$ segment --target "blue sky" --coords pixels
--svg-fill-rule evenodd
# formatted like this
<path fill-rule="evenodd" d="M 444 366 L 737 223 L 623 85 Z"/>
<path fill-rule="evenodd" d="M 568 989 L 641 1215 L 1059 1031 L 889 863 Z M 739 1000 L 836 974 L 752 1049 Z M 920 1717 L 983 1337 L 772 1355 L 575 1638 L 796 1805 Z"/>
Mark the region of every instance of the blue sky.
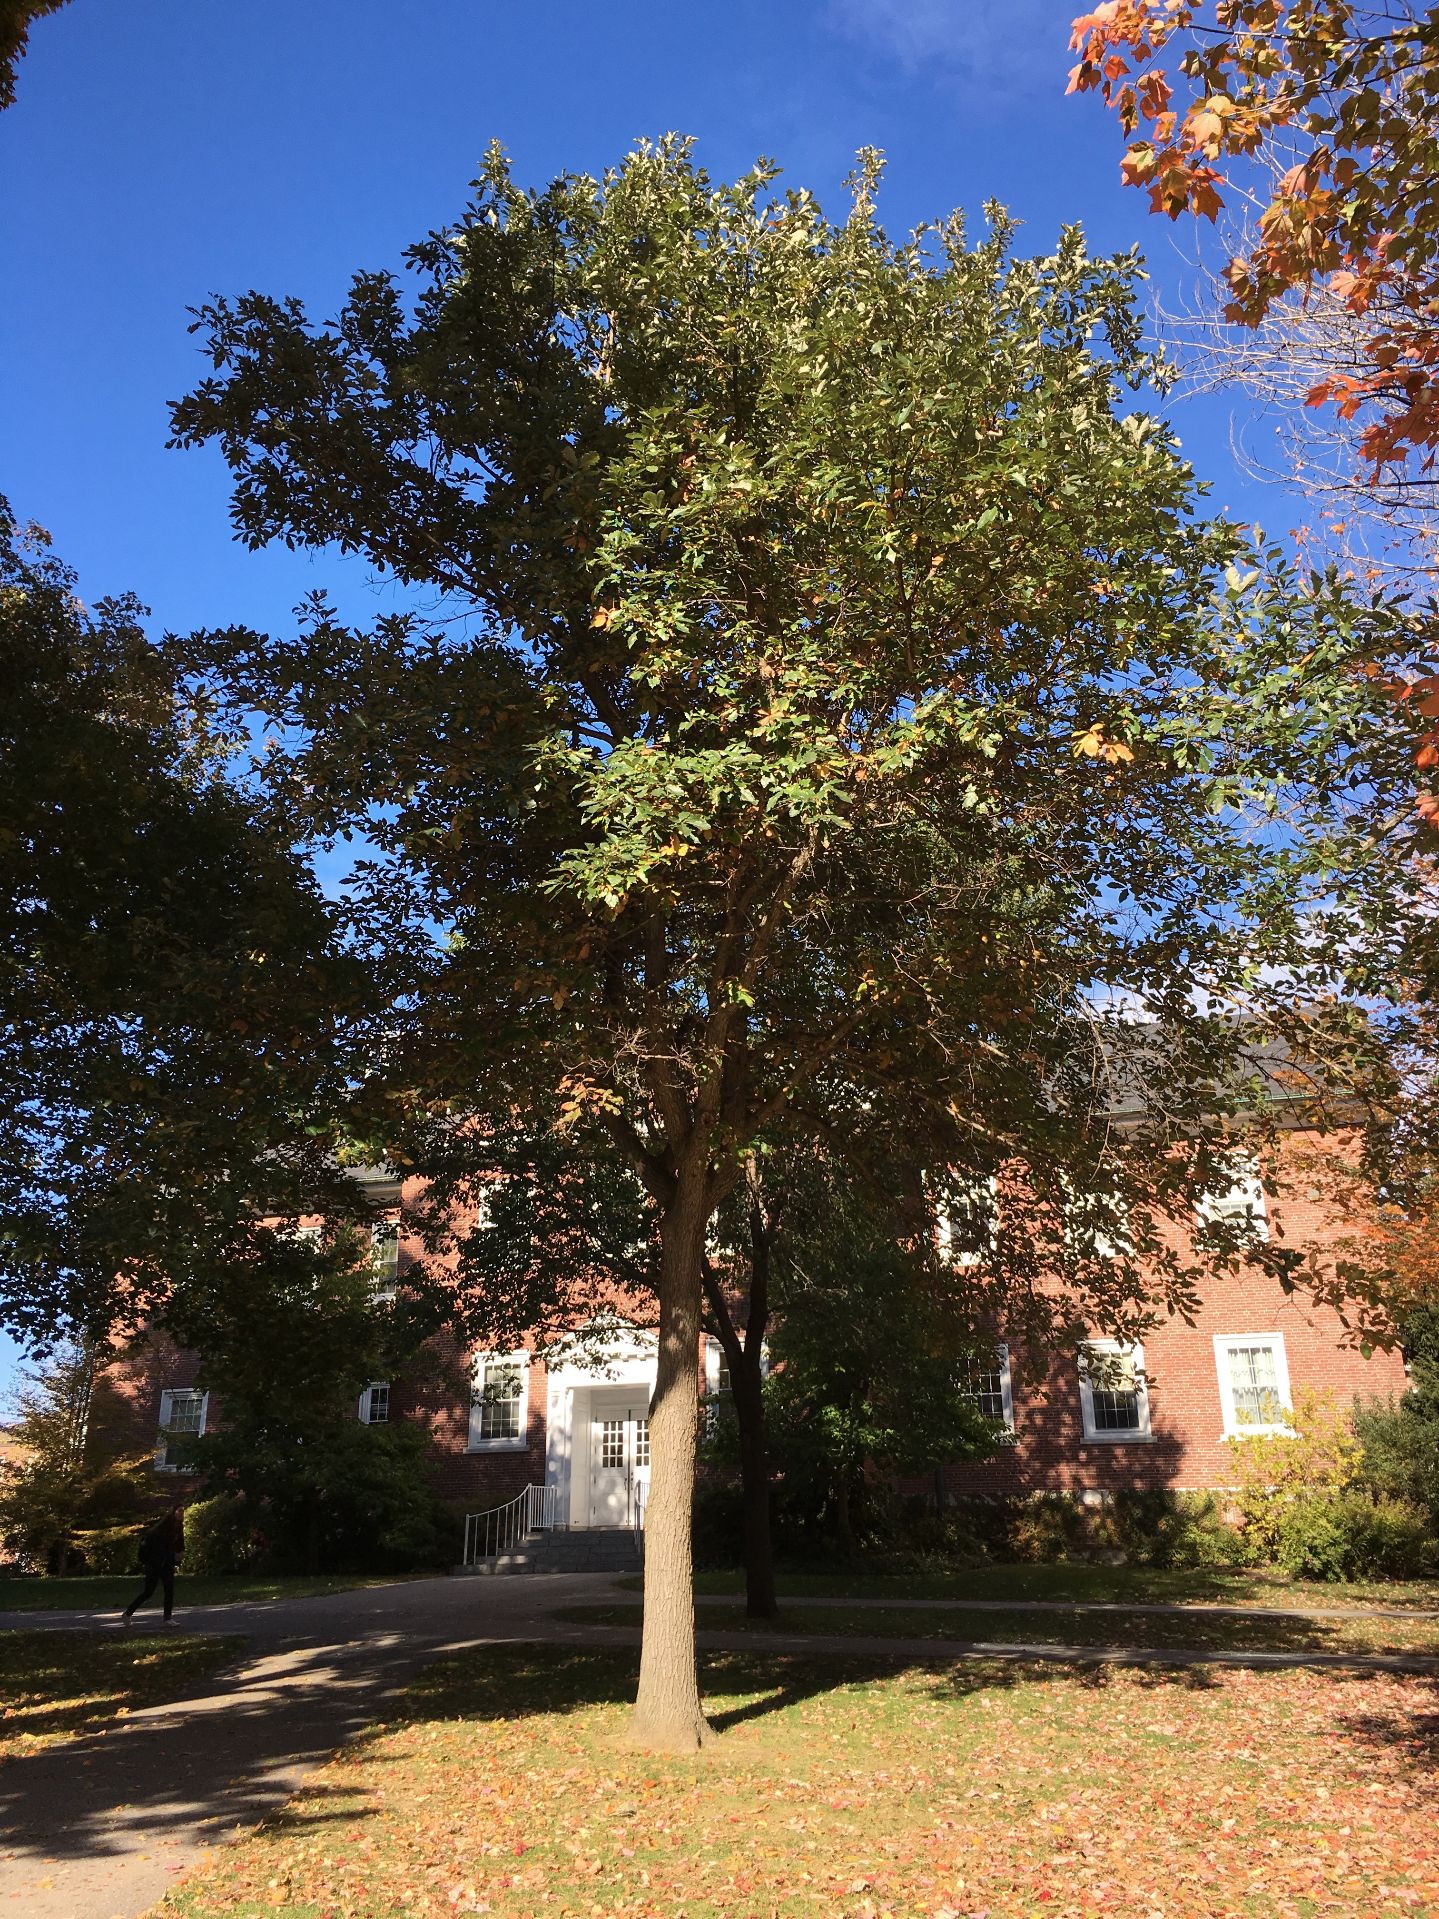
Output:
<path fill-rule="evenodd" d="M 1144 245 L 1158 286 L 1172 296 L 1193 283 L 1193 232 L 1148 217 L 1142 197 L 1118 185 L 1119 135 L 1096 102 L 1064 97 L 1070 0 L 738 0 L 712 9 L 642 0 L 522 8 L 463 0 L 249 0 L 244 8 L 185 0 L 76 1 L 34 28 L 15 107 L 0 117 L 0 482 L 18 514 L 46 525 L 89 596 L 131 588 L 169 629 L 238 621 L 283 628 L 301 594 L 323 583 L 351 615 L 363 617 L 386 599 L 360 563 L 240 549 L 229 536 L 225 477 L 217 454 L 165 451 L 167 404 L 203 373 L 185 309 L 213 292 L 293 292 L 328 314 L 353 268 L 397 264 L 401 249 L 458 210 L 487 141 L 499 137 L 525 180 L 605 166 L 643 135 L 687 131 L 714 173 L 736 173 L 764 152 L 823 200 L 835 201 L 859 145 L 881 146 L 890 160 L 882 214 L 890 230 L 995 196 L 1024 221 L 1020 245 L 1047 250 L 1062 222 L 1082 220 L 1097 251 Z M 1292 510 L 1233 474 L 1227 405 L 1209 400 L 1179 410 L 1183 442 L 1222 504 L 1285 526 Z"/>

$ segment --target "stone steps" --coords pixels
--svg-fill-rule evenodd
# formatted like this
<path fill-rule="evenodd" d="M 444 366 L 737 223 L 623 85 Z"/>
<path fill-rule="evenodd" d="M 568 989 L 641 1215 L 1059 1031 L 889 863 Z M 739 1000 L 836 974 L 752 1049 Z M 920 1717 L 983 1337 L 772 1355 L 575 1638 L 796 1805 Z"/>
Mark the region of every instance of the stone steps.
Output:
<path fill-rule="evenodd" d="M 457 1567 L 455 1571 L 479 1575 L 502 1574 L 550 1574 L 583 1572 L 638 1573 L 642 1564 L 637 1540 L 630 1529 L 563 1529 L 559 1531 L 531 1534 L 511 1550 L 496 1556 L 495 1560 L 470 1567 Z"/>

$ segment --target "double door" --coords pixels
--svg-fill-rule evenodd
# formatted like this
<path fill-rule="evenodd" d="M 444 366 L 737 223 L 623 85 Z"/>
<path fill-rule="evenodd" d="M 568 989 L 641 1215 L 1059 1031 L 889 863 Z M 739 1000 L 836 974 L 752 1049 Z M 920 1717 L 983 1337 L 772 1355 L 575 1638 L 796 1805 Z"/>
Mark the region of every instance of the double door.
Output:
<path fill-rule="evenodd" d="M 590 1426 L 590 1526 L 622 1527 L 635 1525 L 651 1472 L 647 1395 L 639 1388 L 592 1390 Z"/>

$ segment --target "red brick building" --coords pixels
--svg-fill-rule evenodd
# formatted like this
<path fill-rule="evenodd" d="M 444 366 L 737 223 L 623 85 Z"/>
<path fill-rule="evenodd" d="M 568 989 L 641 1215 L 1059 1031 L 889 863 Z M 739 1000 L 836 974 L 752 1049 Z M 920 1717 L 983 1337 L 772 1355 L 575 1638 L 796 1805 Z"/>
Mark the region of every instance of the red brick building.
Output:
<path fill-rule="evenodd" d="M 1361 1356 L 1335 1311 L 1283 1287 L 1257 1263 L 1227 1273 L 1217 1263 L 1192 1324 L 1172 1318 L 1131 1350 L 1099 1338 L 1052 1360 L 1041 1382 L 1026 1381 L 1022 1355 L 1003 1342 L 972 1371 L 974 1391 L 982 1407 L 1014 1436 L 992 1460 L 947 1468 L 948 1492 L 994 1494 L 1160 1487 L 1193 1491 L 1231 1484 L 1229 1441 L 1238 1435 L 1277 1429 L 1301 1388 L 1328 1390 L 1341 1402 L 1402 1391 L 1406 1374 L 1397 1351 Z M 558 1524 L 579 1527 L 631 1525 L 650 1471 L 647 1409 L 654 1376 L 654 1336 L 613 1313 L 578 1330 L 573 1350 L 540 1357 L 532 1350 L 450 1355 L 471 1387 L 462 1397 L 440 1385 L 408 1391 L 397 1382 L 373 1381 L 358 1398 L 355 1417 L 370 1424 L 417 1418 L 429 1427 L 437 1487 L 445 1498 L 470 1511 L 497 1505 L 531 1485 L 549 1486 Z M 1300 1254 L 1336 1242 L 1346 1225 L 1319 1192 L 1299 1180 L 1265 1181 L 1241 1170 L 1233 1193 L 1214 1196 L 1216 1209 L 1239 1209 L 1259 1240 L 1275 1236 Z M 196 1357 L 157 1346 L 144 1355 L 135 1390 L 161 1429 L 156 1471 L 168 1472 L 163 1433 L 202 1431 L 218 1412 L 197 1385 Z M 376 1241 L 380 1297 L 403 1284 L 406 1267 L 418 1253 L 404 1235 L 405 1189 L 377 1173 L 366 1180 L 377 1212 Z M 711 1341 L 697 1358 L 697 1383 L 716 1391 L 722 1382 L 718 1344 Z"/>

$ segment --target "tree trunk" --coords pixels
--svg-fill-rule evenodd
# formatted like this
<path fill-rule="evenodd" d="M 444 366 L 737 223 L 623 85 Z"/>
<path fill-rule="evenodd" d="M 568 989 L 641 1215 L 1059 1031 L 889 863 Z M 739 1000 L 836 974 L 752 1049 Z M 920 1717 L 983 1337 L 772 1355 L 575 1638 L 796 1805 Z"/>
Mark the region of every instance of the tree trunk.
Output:
<path fill-rule="evenodd" d="M 774 1223 L 765 1205 L 756 1162 L 751 1159 L 746 1174 L 749 1189 L 750 1267 L 748 1307 L 744 1337 L 738 1333 L 722 1286 L 707 1261 L 703 1269 L 704 1293 L 729 1369 L 740 1448 L 747 1616 L 772 1619 L 779 1612 L 774 1581 L 770 1473 L 763 1399 L 763 1342 L 769 1316 L 769 1289 Z"/>
<path fill-rule="evenodd" d="M 702 1169 L 681 1179 L 662 1226 L 657 1377 L 650 1413 L 651 1475 L 645 1518 L 644 1611 L 639 1686 L 631 1727 L 632 1742 L 649 1751 L 694 1752 L 711 1735 L 700 1705 L 695 1644 L 691 1529 L 697 1444 L 698 1364 L 704 1238 L 708 1217 Z"/>
<path fill-rule="evenodd" d="M 772 1619 L 778 1611 L 774 1574 L 770 1498 L 770 1472 L 765 1427 L 758 1347 L 753 1352 L 742 1350 L 738 1370 L 733 1355 L 729 1357 L 740 1450 L 743 1504 L 747 1616 Z"/>
<path fill-rule="evenodd" d="M 855 1546 L 850 1509 L 850 1484 L 848 1469 L 842 1466 L 835 1479 L 837 1540 L 840 1550 L 845 1557 L 854 1557 Z"/>

